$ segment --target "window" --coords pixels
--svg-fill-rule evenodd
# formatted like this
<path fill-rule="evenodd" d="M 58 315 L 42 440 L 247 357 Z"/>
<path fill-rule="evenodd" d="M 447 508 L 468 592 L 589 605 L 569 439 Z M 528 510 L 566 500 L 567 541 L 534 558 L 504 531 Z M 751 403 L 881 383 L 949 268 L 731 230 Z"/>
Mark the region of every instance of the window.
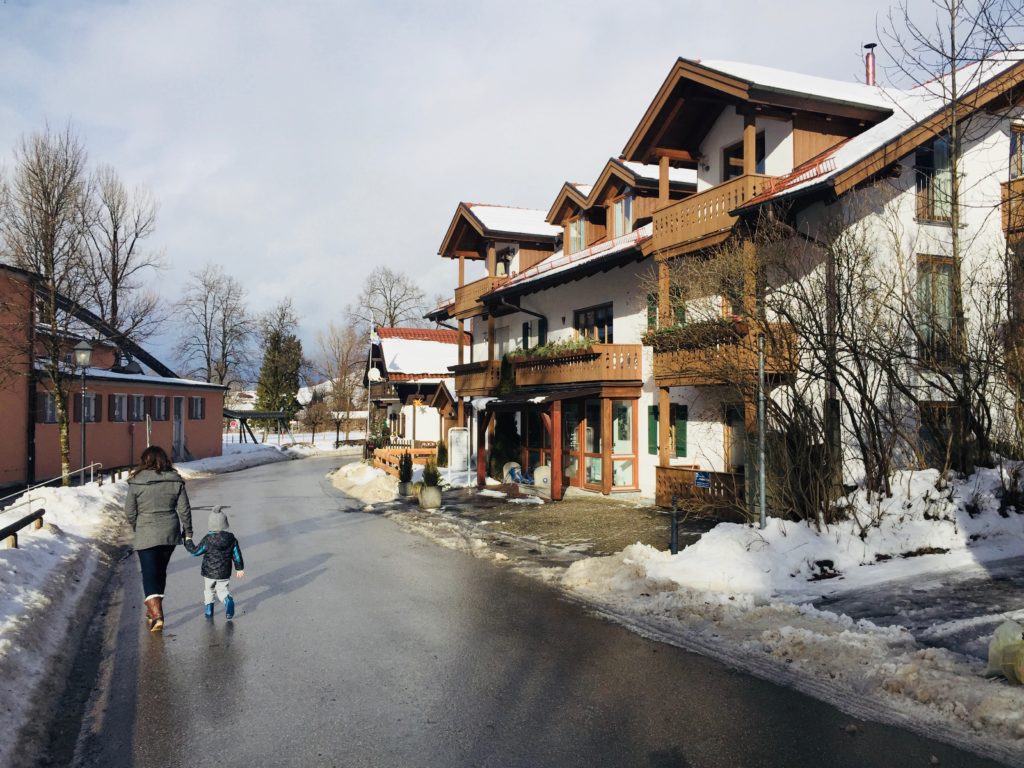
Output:
<path fill-rule="evenodd" d="M 45 392 L 37 394 L 37 417 L 36 421 L 40 423 L 57 423 L 56 399 L 52 393 Z"/>
<path fill-rule="evenodd" d="M 545 316 L 541 318 L 538 318 L 537 331 L 537 342 L 538 346 L 543 346 L 547 344 L 547 320 Z"/>
<path fill-rule="evenodd" d="M 1015 179 L 1024 175 L 1024 124 L 1012 124 L 1010 132 L 1010 178 Z"/>
<path fill-rule="evenodd" d="M 683 457 L 687 456 L 687 438 L 688 406 L 672 402 L 670 406 L 670 456 Z M 648 454 L 655 455 L 659 454 L 659 406 L 648 406 Z"/>
<path fill-rule="evenodd" d="M 130 395 L 128 398 L 128 420 L 134 422 L 142 422 L 145 418 L 145 397 L 142 395 Z"/>
<path fill-rule="evenodd" d="M 952 211 L 952 173 L 949 142 L 946 137 L 940 136 L 927 145 L 919 148 L 915 154 L 915 165 L 917 177 L 917 215 L 919 220 L 944 223 L 951 221 Z"/>
<path fill-rule="evenodd" d="M 86 393 L 84 396 L 84 408 L 83 405 L 83 396 L 81 392 L 74 394 L 74 409 L 73 418 L 74 422 L 79 423 L 83 420 L 83 413 L 86 423 L 90 423 L 99 421 L 101 417 L 100 397 L 95 393 Z"/>
<path fill-rule="evenodd" d="M 725 148 L 723 152 L 722 182 L 744 175 L 743 142 L 742 140 Z M 755 149 L 755 172 L 761 174 L 765 173 L 765 135 L 763 131 L 756 134 Z"/>
<path fill-rule="evenodd" d="M 108 419 L 113 422 L 123 422 L 127 420 L 127 395 L 123 394 L 110 394 L 108 397 Z"/>
<path fill-rule="evenodd" d="M 532 329 L 532 325 L 531 321 L 524 321 L 522 324 L 521 347 L 523 350 L 527 350 L 531 348 Z"/>
<path fill-rule="evenodd" d="M 613 487 L 634 487 L 636 483 L 635 470 L 636 466 L 636 459 L 634 421 L 636 400 L 612 400 L 612 407 L 612 483 Z"/>
<path fill-rule="evenodd" d="M 567 253 L 571 254 L 584 250 L 586 246 L 585 233 L 585 220 L 582 216 L 572 220 L 568 224 L 568 237 L 569 245 Z"/>
<path fill-rule="evenodd" d="M 194 397 L 189 397 L 189 405 L 188 418 L 192 420 L 202 420 L 206 418 L 205 407 L 205 397 Z"/>
<path fill-rule="evenodd" d="M 614 201 L 612 205 L 612 238 L 620 237 L 629 233 L 632 231 L 632 200 L 631 196 L 627 195 Z"/>
<path fill-rule="evenodd" d="M 584 464 L 585 470 L 584 483 L 591 485 L 600 485 L 603 479 L 602 434 L 602 400 L 596 399 L 589 399 L 585 401 L 584 416 L 586 421 L 584 439 Z"/>
<path fill-rule="evenodd" d="M 613 343 L 613 322 L 612 303 L 603 305 L 574 312 L 574 328 L 579 336 L 583 336 L 600 343 Z"/>
<path fill-rule="evenodd" d="M 951 358 L 952 344 L 957 332 L 955 317 L 954 262 L 950 257 L 918 256 L 918 280 L 917 289 L 918 311 L 919 354 L 922 359 L 934 362 L 946 362 Z"/>
<path fill-rule="evenodd" d="M 149 414 L 153 421 L 165 421 L 168 417 L 168 405 L 166 396 L 151 396 L 150 401 Z"/>

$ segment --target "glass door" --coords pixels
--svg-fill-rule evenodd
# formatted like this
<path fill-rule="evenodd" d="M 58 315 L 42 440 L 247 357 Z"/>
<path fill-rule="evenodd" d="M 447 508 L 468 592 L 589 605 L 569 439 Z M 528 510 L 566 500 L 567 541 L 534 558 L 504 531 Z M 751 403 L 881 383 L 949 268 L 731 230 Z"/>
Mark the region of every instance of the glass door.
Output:
<path fill-rule="evenodd" d="M 602 484 L 603 459 L 602 454 L 602 399 L 587 399 L 585 403 L 584 441 L 585 485 L 600 488 Z"/>
<path fill-rule="evenodd" d="M 568 485 L 579 486 L 583 483 L 580 470 L 581 462 L 580 428 L 582 419 L 580 403 L 565 401 L 563 405 L 562 423 L 563 421 L 562 446 L 563 477 Z"/>

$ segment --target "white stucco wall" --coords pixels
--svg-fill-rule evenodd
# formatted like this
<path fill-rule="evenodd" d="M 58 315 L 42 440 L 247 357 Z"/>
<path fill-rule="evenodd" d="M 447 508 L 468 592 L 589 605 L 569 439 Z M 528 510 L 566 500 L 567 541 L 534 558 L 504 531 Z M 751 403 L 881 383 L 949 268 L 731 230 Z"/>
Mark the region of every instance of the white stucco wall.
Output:
<path fill-rule="evenodd" d="M 720 115 L 700 146 L 700 151 L 703 157 L 702 162 L 698 164 L 697 191 L 701 192 L 722 182 L 723 149 L 743 139 L 743 117 L 737 113 L 735 108 L 727 107 Z M 757 133 L 765 133 L 765 173 L 771 175 L 784 175 L 793 169 L 793 152 L 792 123 L 788 121 L 758 117 L 755 121 Z"/>

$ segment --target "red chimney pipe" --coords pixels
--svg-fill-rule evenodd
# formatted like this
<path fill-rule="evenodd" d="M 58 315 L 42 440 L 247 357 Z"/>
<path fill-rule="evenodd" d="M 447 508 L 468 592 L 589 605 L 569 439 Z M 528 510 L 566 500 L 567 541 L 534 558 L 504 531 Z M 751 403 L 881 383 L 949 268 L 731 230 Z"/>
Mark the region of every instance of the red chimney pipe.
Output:
<path fill-rule="evenodd" d="M 875 66 L 875 55 L 873 49 L 878 45 L 875 43 L 870 43 L 863 46 L 867 51 L 865 58 L 865 70 L 866 84 L 872 86 L 876 85 Z"/>

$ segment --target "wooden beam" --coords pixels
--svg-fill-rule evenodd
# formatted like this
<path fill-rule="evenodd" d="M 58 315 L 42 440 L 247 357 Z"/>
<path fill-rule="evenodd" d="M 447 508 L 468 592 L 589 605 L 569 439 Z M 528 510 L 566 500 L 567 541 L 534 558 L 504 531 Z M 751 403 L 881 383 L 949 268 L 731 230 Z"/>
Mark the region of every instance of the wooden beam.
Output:
<path fill-rule="evenodd" d="M 756 173 L 756 167 L 757 163 L 756 154 L 756 121 L 755 114 L 751 111 L 744 113 L 743 146 L 743 170 L 744 174 L 749 175 Z"/>
<path fill-rule="evenodd" d="M 461 259 L 479 260 L 482 258 L 480 253 L 476 251 L 468 250 L 456 250 L 453 255 Z"/>
<path fill-rule="evenodd" d="M 465 284 L 465 256 L 461 252 L 458 257 L 458 287 L 462 288 Z"/>
<path fill-rule="evenodd" d="M 465 319 L 458 319 L 458 364 L 461 365 L 465 363 L 465 350 L 464 352 L 465 344 Z M 461 284 L 461 278 L 460 280 L 460 286 Z"/>
<path fill-rule="evenodd" d="M 495 319 L 494 315 L 488 315 L 488 362 L 495 362 Z"/>
<path fill-rule="evenodd" d="M 486 259 L 487 275 L 493 278 L 496 274 L 496 245 L 494 241 L 488 241 L 486 252 Z"/>
<path fill-rule="evenodd" d="M 670 279 L 670 267 L 666 260 L 658 262 L 658 323 L 659 327 L 667 327 L 671 324 L 671 302 Z"/>
<path fill-rule="evenodd" d="M 659 464 L 662 466 L 669 466 L 670 462 L 670 391 L 668 387 L 659 387 L 659 409 L 658 414 L 659 420 L 658 427 L 659 437 L 658 448 Z"/>
<path fill-rule="evenodd" d="M 661 156 L 659 162 L 659 186 L 658 199 L 660 207 L 668 204 L 670 199 L 669 191 L 670 187 L 669 173 L 670 169 L 670 157 Z"/>
<path fill-rule="evenodd" d="M 612 399 L 603 397 L 601 401 L 601 418 L 602 486 L 602 494 L 607 495 L 611 494 L 612 484 L 612 449 L 614 442 L 612 438 Z"/>
<path fill-rule="evenodd" d="M 488 423 L 490 419 L 489 411 L 477 412 L 476 420 L 477 434 L 477 483 L 480 488 L 486 486 L 487 470 L 487 454 L 486 439 Z"/>
<path fill-rule="evenodd" d="M 552 464 L 550 476 L 551 482 L 550 494 L 553 501 L 557 501 L 563 499 L 562 444 L 562 404 L 559 399 L 551 403 L 551 431 L 550 440 L 552 459 Z"/>
<path fill-rule="evenodd" d="M 696 164 L 697 159 L 690 151 L 665 148 L 654 148 L 653 154 L 661 160 L 668 160 L 691 164 Z"/>

